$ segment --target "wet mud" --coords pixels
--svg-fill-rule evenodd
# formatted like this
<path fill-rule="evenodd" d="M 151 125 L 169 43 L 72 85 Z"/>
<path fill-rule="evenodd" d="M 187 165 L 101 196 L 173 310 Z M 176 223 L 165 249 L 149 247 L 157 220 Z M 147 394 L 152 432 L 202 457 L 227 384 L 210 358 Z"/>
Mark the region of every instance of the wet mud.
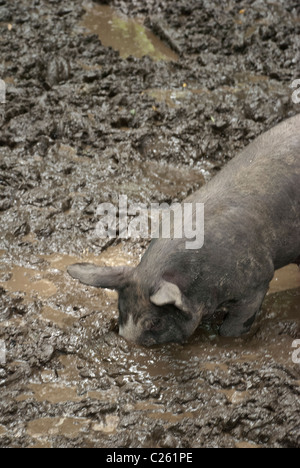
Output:
<path fill-rule="evenodd" d="M 187 343 L 144 349 L 125 342 L 117 333 L 117 294 L 90 288 L 73 281 L 65 272 L 68 265 L 77 261 L 92 261 L 100 265 L 137 264 L 149 241 L 98 239 L 96 232 L 98 205 L 103 202 L 117 203 L 119 194 L 127 195 L 130 202 L 160 202 L 180 201 L 211 178 L 221 167 L 252 139 L 280 121 L 299 112 L 299 106 L 292 101 L 290 84 L 299 77 L 299 8 L 294 1 L 252 2 L 242 10 L 240 2 L 193 1 L 143 2 L 138 0 L 95 2 L 0 1 L 0 78 L 6 82 L 6 104 L 0 104 L 0 447 L 300 447 L 300 368 L 293 358 L 293 342 L 300 338 L 300 273 L 295 264 L 276 273 L 262 309 L 249 335 L 234 340 L 217 335 L 217 321 L 203 324 Z"/>

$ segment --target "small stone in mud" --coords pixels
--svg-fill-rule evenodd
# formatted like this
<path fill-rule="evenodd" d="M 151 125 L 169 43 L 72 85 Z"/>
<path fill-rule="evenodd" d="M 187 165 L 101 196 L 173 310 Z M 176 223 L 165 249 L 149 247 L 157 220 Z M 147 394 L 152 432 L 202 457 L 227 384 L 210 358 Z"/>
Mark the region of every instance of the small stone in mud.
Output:
<path fill-rule="evenodd" d="M 7 431 L 5 427 L 6 426 L 0 425 L 0 437 L 5 435 Z"/>
<path fill-rule="evenodd" d="M 12 202 L 10 200 L 6 199 L 0 201 L 0 212 L 3 211 L 5 211 L 12 207 Z"/>
<path fill-rule="evenodd" d="M 41 136 L 38 142 L 35 147 L 36 152 L 39 155 L 43 157 L 45 157 L 51 144 L 52 140 L 48 136 L 42 135 L 44 136 Z"/>
<path fill-rule="evenodd" d="M 26 222 L 25 222 L 20 225 L 14 230 L 14 236 L 16 237 L 21 236 L 25 236 L 29 234 L 30 232 L 30 225 Z"/>
<path fill-rule="evenodd" d="M 161 447 L 164 448 L 178 448 L 180 443 L 176 438 L 176 437 L 170 434 L 169 433 L 161 443 Z"/>
<path fill-rule="evenodd" d="M 71 208 L 72 202 L 72 198 L 68 198 L 64 200 L 63 200 L 60 205 L 60 208 L 61 212 L 65 212 L 69 210 Z"/>
<path fill-rule="evenodd" d="M 105 421 L 93 425 L 92 428 L 94 431 L 99 432 L 107 433 L 107 434 L 115 432 L 118 426 L 119 422 L 119 416 L 113 414 L 111 415 L 109 414 L 105 416 Z"/>
<path fill-rule="evenodd" d="M 4 282 L 9 281 L 12 277 L 12 273 L 8 272 L 4 272 L 3 274 L 0 274 L 0 282 Z M 3 294 L 5 294 L 5 291 L 3 288 L 0 288 L 0 297 Z M 4 291 L 2 294 L 1 290 L 3 290 Z"/>
<path fill-rule="evenodd" d="M 52 345 L 48 344 L 46 344 L 42 347 L 41 352 L 41 353 L 39 357 L 40 361 L 44 363 L 48 362 L 52 357 L 54 353 L 54 349 Z"/>
<path fill-rule="evenodd" d="M 46 72 L 46 78 L 45 80 L 47 85 L 51 88 L 56 85 L 60 83 L 69 79 L 71 75 L 71 68 L 70 64 L 68 60 L 62 57 L 57 57 L 49 61 Z"/>
<path fill-rule="evenodd" d="M 98 71 L 94 70 L 88 70 L 83 76 L 83 81 L 86 83 L 91 83 L 97 80 L 99 80 L 100 76 L 100 73 Z"/>
<path fill-rule="evenodd" d="M 4 309 L 0 311 L 0 322 L 3 321 L 7 320 L 11 317 L 12 313 L 11 309 L 8 307 L 4 308 Z"/>
<path fill-rule="evenodd" d="M 7 22 L 11 21 L 12 17 L 12 15 L 8 8 L 2 7 L 0 9 L 0 22 Z"/>
<path fill-rule="evenodd" d="M 46 238 L 51 236 L 51 235 L 55 230 L 55 228 L 51 225 L 49 223 L 49 225 L 36 231 L 35 232 L 37 236 L 37 237 L 42 238 Z"/>

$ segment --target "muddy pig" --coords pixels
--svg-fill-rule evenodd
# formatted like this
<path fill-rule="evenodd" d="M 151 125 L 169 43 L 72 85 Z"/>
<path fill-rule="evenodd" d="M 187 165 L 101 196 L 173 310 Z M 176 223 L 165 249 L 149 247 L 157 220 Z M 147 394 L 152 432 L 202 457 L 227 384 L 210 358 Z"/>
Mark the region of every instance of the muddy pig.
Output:
<path fill-rule="evenodd" d="M 153 239 L 137 268 L 123 267 L 100 267 L 85 263 L 72 265 L 67 269 L 70 275 L 87 285 L 119 290 L 119 333 L 128 340 L 146 346 L 168 342 L 182 342 L 191 336 L 203 318 L 212 316 L 219 307 L 229 310 L 220 328 L 220 335 L 236 337 L 248 332 L 262 304 L 275 270 L 291 263 L 300 263 L 300 114 L 276 126 L 256 139 L 234 158 L 207 184 L 185 201 L 190 203 L 203 202 L 205 209 L 204 226 L 205 238 L 203 247 L 199 249 L 186 249 L 185 238 Z"/>

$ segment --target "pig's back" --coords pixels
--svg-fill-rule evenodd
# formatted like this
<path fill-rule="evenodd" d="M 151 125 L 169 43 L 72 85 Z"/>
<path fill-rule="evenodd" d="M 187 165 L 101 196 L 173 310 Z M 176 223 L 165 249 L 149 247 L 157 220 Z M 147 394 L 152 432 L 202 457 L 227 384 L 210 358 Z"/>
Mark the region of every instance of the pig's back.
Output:
<path fill-rule="evenodd" d="M 300 249 L 300 115 L 283 122 L 257 138 L 223 168 L 211 181 L 189 197 L 184 202 L 205 203 L 205 223 L 204 227 L 205 239 L 203 248 L 199 250 L 186 250 L 185 245 L 186 239 L 156 239 L 152 241 L 139 266 L 139 274 L 143 270 L 154 284 L 157 277 L 161 277 L 164 271 L 190 271 L 198 271 L 194 264 L 208 264 L 217 262 L 222 271 L 222 261 L 229 269 L 229 263 L 235 264 L 237 259 L 251 252 L 259 257 L 271 254 L 276 269 L 299 257 Z M 188 281 L 190 275 L 185 273 L 184 277 Z"/>
<path fill-rule="evenodd" d="M 300 114 L 273 128 L 256 139 L 249 145 L 236 157 L 227 164 L 222 171 L 205 186 L 186 201 L 201 202 L 205 204 L 205 233 L 223 232 L 222 236 L 228 242 L 232 232 L 240 232 L 244 237 L 268 246 L 277 268 L 286 265 L 288 257 L 292 262 L 299 255 L 300 249 Z"/>
<path fill-rule="evenodd" d="M 244 149 L 240 154 L 235 157 L 206 185 L 189 197 L 185 202 L 194 201 L 205 202 L 215 201 L 233 202 L 237 200 L 241 201 L 247 198 L 250 204 L 252 198 L 260 197 L 261 202 L 265 202 L 269 204 L 280 196 L 280 191 L 284 191 L 281 196 L 300 200 L 300 114 L 283 122 L 257 138 Z"/>

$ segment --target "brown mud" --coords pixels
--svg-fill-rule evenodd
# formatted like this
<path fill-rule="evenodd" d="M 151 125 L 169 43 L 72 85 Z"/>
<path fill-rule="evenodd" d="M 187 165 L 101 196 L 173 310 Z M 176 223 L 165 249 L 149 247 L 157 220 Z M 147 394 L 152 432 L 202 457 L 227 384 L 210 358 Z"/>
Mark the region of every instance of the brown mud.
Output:
<path fill-rule="evenodd" d="M 253 138 L 280 121 L 299 112 L 299 106 L 292 101 L 290 83 L 299 76 L 299 8 L 293 0 L 249 2 L 243 10 L 239 1 L 222 2 L 176 1 L 146 2 L 138 0 L 95 2 L 0 1 L 0 78 L 6 82 L 6 104 L 0 104 L 0 416 L 0 447 L 300 447 L 300 366 L 293 361 L 293 341 L 300 338 L 300 272 L 294 264 L 276 273 L 262 309 L 248 336 L 231 340 L 218 336 L 216 323 L 204 323 L 187 343 L 144 349 L 128 343 L 117 335 L 117 293 L 84 287 L 67 276 L 66 267 L 75 261 L 92 261 L 101 265 L 137 264 L 148 241 L 106 241 L 96 237 L 97 207 L 102 202 L 117 203 L 119 193 L 127 195 L 130 202 L 160 202 L 180 201 L 211 178 L 221 167 Z"/>

